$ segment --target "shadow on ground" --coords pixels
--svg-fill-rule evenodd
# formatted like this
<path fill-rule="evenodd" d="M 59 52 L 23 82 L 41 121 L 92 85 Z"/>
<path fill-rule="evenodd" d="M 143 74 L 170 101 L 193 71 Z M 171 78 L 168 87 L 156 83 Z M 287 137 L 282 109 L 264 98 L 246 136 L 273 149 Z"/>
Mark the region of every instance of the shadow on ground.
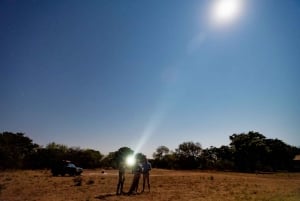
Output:
<path fill-rule="evenodd" d="M 108 193 L 100 195 L 99 195 L 94 198 L 98 199 L 104 199 L 108 197 L 117 196 L 115 193 Z"/>
<path fill-rule="evenodd" d="M 117 196 L 122 196 L 122 195 L 125 196 L 130 196 L 139 195 L 142 193 L 134 193 L 132 194 L 124 193 L 121 195 L 116 195 L 115 193 L 105 193 L 107 194 L 102 194 L 95 197 L 97 199 L 104 199 L 108 197 Z"/>

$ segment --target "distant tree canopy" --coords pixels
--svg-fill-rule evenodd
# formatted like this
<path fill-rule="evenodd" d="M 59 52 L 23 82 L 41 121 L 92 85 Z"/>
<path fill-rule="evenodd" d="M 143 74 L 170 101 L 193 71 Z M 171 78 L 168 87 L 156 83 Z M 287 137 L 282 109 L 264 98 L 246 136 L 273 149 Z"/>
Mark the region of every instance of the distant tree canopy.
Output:
<path fill-rule="evenodd" d="M 183 142 L 173 151 L 165 146 L 159 146 L 153 154 L 152 166 L 157 168 L 176 169 L 205 169 L 230 170 L 246 172 L 263 171 L 293 170 L 293 159 L 295 155 L 300 154 L 300 148 L 288 145 L 278 139 L 269 139 L 257 132 L 251 131 L 247 133 L 234 134 L 229 136 L 230 144 L 219 147 L 212 147 L 203 149 L 199 142 Z M 122 147 L 116 151 L 110 153 L 105 157 L 98 151 L 91 149 L 81 149 L 78 147 L 71 147 L 53 142 L 49 143 L 46 147 L 42 147 L 35 143 L 23 133 L 18 133 L 4 132 L 0 134 L 0 169 L 40 169 L 49 168 L 58 161 L 64 159 L 73 161 L 76 164 L 84 168 L 94 168 L 105 167 L 118 168 L 119 162 L 126 159 L 127 156 L 133 154 L 133 150 L 127 147 Z M 141 153 L 137 153 L 135 157 L 140 158 L 146 157 Z"/>
<path fill-rule="evenodd" d="M 177 169 L 193 169 L 197 168 L 204 169 L 232 170 L 245 172 L 264 171 L 293 170 L 293 159 L 295 155 L 300 154 L 300 149 L 286 144 L 278 139 L 268 139 L 263 135 L 257 132 L 250 131 L 249 133 L 233 134 L 228 138 L 232 141 L 228 147 L 224 145 L 219 148 L 213 147 L 202 149 L 199 143 L 187 142 L 181 143 L 174 153 L 168 154 L 170 153 L 168 148 L 160 145 L 153 155 L 154 159 L 153 163 L 155 167 Z M 168 150 L 167 154 L 163 154 L 162 150 Z"/>
<path fill-rule="evenodd" d="M 174 168 L 175 156 L 169 149 L 168 147 L 164 146 L 159 146 L 153 154 L 154 161 L 153 159 L 152 163 L 153 167 L 157 167 L 167 169 L 172 169 Z"/>
<path fill-rule="evenodd" d="M 251 131 L 247 134 L 233 134 L 230 138 L 231 142 L 230 145 L 233 151 L 233 161 L 237 170 L 242 171 L 248 171 L 252 172 L 258 170 L 288 170 L 292 168 L 292 164 L 294 156 L 299 153 L 299 148 L 293 147 L 284 143 L 280 140 L 276 139 L 268 139 L 260 133 Z"/>
<path fill-rule="evenodd" d="M 18 133 L 4 132 L 0 134 L 0 168 L 3 169 L 22 169 L 20 168 L 35 169 L 50 168 L 56 161 L 66 159 L 70 160 L 77 164 L 85 168 L 92 168 L 99 167 L 101 163 L 103 156 L 100 152 L 90 149 L 70 148 L 65 145 L 57 144 L 53 142 L 49 144 L 44 148 L 32 142 L 30 138 L 26 137 L 24 133 Z"/>
<path fill-rule="evenodd" d="M 201 147 L 200 143 L 189 142 L 185 142 L 181 144 L 180 144 L 178 148 L 175 150 L 176 166 L 177 168 L 182 169 L 194 169 L 199 168 L 200 164 L 200 159 L 202 151 L 202 147 Z"/>
<path fill-rule="evenodd" d="M 163 159 L 164 156 L 169 154 L 170 151 L 168 147 L 164 146 L 160 146 L 155 150 L 157 151 L 153 153 L 153 158 L 159 159 Z"/>
<path fill-rule="evenodd" d="M 126 156 L 133 154 L 134 152 L 133 150 L 127 147 L 121 147 L 120 149 L 114 152 L 111 152 L 103 159 L 102 164 L 103 167 L 107 167 L 118 168 L 119 164 L 120 161 L 125 160 Z"/>
<path fill-rule="evenodd" d="M 8 132 L 2 132 L 4 133 L 0 133 L 0 168 L 4 169 L 7 168 L 16 168 L 14 169 L 23 168 L 24 166 L 25 158 L 29 155 L 33 154 L 36 150 L 38 147 L 38 145 L 33 143 L 31 139 L 27 137 L 22 133 L 16 133 L 16 134 Z"/>

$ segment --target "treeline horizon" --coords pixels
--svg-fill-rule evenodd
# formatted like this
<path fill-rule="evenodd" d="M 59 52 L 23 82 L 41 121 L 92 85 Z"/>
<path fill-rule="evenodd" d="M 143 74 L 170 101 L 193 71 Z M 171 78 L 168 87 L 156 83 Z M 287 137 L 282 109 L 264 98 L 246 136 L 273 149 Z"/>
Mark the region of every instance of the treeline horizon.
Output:
<path fill-rule="evenodd" d="M 263 134 L 253 131 L 246 133 L 234 134 L 228 137 L 231 141 L 229 145 L 223 145 L 217 148 L 212 146 L 208 148 L 203 149 L 200 143 L 191 141 L 181 143 L 175 150 L 171 150 L 167 147 L 163 145 L 157 147 L 153 154 L 153 159 L 149 160 L 154 168 L 173 169 L 187 169 L 220 170 L 245 172 L 266 171 L 299 171 L 295 166 L 294 157 L 300 153 L 300 147 L 292 146 L 287 144 L 281 140 L 266 138 Z M 79 147 L 71 147 L 53 142 L 49 143 L 45 147 L 37 144 L 31 139 L 23 133 L 4 132 L 0 134 L 0 169 L 50 169 L 57 161 L 64 160 L 70 160 L 81 167 L 86 169 L 101 168 L 118 168 L 118 163 L 128 155 L 134 153 L 133 149 L 126 147 L 122 147 L 115 151 L 111 152 L 105 156 L 100 151 L 91 149 L 82 149 Z M 142 153 L 138 153 L 136 157 L 141 157 L 146 156 Z"/>

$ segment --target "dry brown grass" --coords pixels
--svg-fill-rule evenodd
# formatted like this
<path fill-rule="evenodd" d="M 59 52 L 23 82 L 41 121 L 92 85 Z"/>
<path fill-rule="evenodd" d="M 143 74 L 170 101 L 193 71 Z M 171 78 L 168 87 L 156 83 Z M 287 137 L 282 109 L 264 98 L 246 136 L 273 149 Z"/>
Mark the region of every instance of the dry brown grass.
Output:
<path fill-rule="evenodd" d="M 159 201 L 189 201 L 193 200 L 204 201 L 251 201 L 255 200 L 266 201 L 300 201 L 300 173 L 264 174 L 249 174 L 235 173 L 213 172 L 189 171 L 175 171 L 161 170 L 153 169 L 150 177 L 151 185 L 151 192 L 128 196 L 115 196 L 117 181 L 117 171 L 113 170 L 107 170 L 103 175 L 100 170 L 85 170 L 81 177 L 52 177 L 49 171 L 8 171 L 0 173 L 0 201 L 66 201 L 70 200 L 83 201 L 88 201 L 92 200 L 97 201 L 103 200 L 140 201 L 148 200 Z M 132 177 L 131 173 L 126 173 L 125 190 L 129 189 Z"/>

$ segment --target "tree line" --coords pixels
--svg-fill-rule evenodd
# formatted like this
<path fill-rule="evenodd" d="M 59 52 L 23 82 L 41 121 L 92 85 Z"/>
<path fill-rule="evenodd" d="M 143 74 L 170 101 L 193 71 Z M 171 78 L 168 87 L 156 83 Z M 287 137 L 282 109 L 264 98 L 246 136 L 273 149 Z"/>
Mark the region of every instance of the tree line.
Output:
<path fill-rule="evenodd" d="M 59 144 L 53 143 L 55 142 L 49 143 L 45 148 L 35 143 L 28 137 L 23 133 L 18 133 L 4 132 L 0 134 L 0 169 L 39 169 L 50 168 L 59 161 L 68 159 L 72 161 L 76 164 L 79 164 L 85 168 L 96 168 L 101 166 L 101 160 L 103 156 L 100 152 L 92 149 L 81 149 L 77 147 L 70 147 L 70 148 L 65 145 Z"/>
<path fill-rule="evenodd" d="M 175 151 L 171 151 L 165 146 L 158 147 L 153 155 L 153 165 L 160 168 L 177 169 L 204 169 L 225 170 L 246 172 L 265 171 L 295 171 L 293 158 L 300 153 L 300 148 L 289 145 L 278 139 L 269 139 L 258 132 L 251 131 L 247 133 L 234 134 L 229 137 L 230 140 L 230 144 L 226 146 L 224 145 L 218 148 L 217 147 L 213 147 L 202 149 L 200 143 L 189 142 L 185 142 L 179 145 L 179 146 Z"/>
<path fill-rule="evenodd" d="M 300 148 L 289 145 L 278 139 L 269 139 L 257 132 L 251 131 L 247 133 L 234 134 L 229 136 L 230 144 L 219 147 L 202 148 L 200 143 L 196 142 L 182 142 L 174 151 L 163 145 L 158 147 L 154 153 L 151 162 L 153 167 L 169 169 L 206 169 L 238 171 L 248 172 L 261 171 L 289 171 L 293 170 L 293 159 L 295 155 L 300 154 Z M 52 142 L 44 147 L 37 144 L 23 133 L 4 132 L 0 134 L 0 169 L 42 169 L 49 168 L 58 161 L 67 159 L 84 168 L 99 168 L 106 167 L 117 168 L 119 161 L 127 155 L 134 154 L 133 150 L 127 147 L 122 147 L 116 151 L 112 152 L 105 156 L 96 150 L 90 149 L 82 149 L 78 147 L 70 147 Z M 143 157 L 143 153 L 138 153 L 137 157 Z"/>

